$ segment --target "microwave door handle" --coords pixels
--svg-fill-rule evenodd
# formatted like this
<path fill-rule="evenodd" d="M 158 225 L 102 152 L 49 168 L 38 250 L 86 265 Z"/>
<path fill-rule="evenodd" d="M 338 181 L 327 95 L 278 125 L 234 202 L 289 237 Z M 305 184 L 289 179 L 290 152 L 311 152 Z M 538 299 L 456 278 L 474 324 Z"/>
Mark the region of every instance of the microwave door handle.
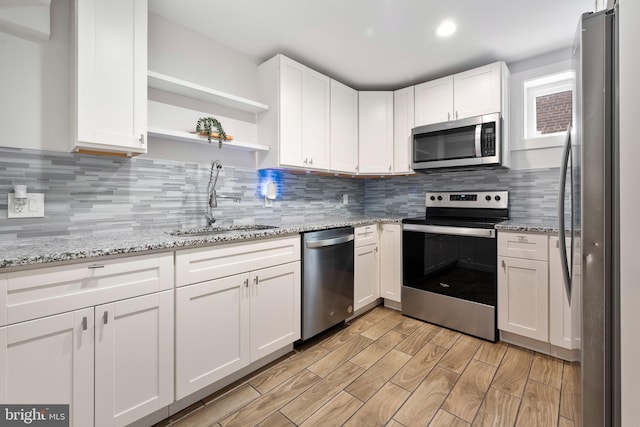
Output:
<path fill-rule="evenodd" d="M 476 158 L 480 158 L 482 156 L 481 149 L 481 138 L 482 124 L 477 124 L 475 130 L 475 154 Z"/>

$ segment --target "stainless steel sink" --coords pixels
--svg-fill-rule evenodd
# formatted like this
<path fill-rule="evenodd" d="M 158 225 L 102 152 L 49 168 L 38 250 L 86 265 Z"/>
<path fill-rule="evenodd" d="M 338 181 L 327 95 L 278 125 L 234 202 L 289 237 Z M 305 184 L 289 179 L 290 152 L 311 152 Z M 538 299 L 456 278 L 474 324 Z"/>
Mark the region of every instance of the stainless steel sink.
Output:
<path fill-rule="evenodd" d="M 187 237 L 231 234 L 241 232 L 259 231 L 279 228 L 277 226 L 265 225 L 257 225 L 252 225 L 237 226 L 217 227 L 212 227 L 200 229 L 194 229 L 176 230 L 169 232 L 170 235 L 175 236 L 182 236 Z"/>

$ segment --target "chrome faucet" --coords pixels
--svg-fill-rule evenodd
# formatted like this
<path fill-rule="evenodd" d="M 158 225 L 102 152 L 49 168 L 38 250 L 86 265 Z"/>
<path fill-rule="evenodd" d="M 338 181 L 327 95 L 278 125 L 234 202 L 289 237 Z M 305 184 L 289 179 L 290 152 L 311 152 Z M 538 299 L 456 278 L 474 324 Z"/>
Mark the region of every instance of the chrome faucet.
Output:
<path fill-rule="evenodd" d="M 213 213 L 212 209 L 218 207 L 217 198 L 224 198 L 231 199 L 238 204 L 240 201 L 240 197 L 234 196 L 218 195 L 215 189 L 220 171 L 222 166 L 219 160 L 215 160 L 211 162 L 210 176 L 207 189 L 208 201 L 207 206 L 207 210 L 205 214 L 207 221 L 208 226 L 212 225 L 217 220 L 213 217 Z M 216 171 L 215 180 L 213 177 L 214 169 Z"/>

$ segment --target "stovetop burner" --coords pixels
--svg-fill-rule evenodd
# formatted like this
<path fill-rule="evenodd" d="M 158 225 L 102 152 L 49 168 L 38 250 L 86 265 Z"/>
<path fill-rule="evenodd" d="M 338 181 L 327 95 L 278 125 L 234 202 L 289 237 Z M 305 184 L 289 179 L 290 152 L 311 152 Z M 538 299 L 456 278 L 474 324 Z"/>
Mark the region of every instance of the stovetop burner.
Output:
<path fill-rule="evenodd" d="M 496 224 L 508 219 L 508 191 L 497 191 L 454 192 L 428 192 L 425 197 L 425 217 L 403 218 L 403 223 L 409 224 L 432 225 L 458 227 L 493 229 Z"/>

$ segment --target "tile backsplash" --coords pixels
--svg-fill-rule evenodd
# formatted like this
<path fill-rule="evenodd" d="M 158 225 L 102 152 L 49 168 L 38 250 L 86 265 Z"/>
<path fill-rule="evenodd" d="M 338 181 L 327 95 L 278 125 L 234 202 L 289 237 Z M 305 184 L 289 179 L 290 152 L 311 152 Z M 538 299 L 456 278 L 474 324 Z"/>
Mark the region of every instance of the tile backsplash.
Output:
<path fill-rule="evenodd" d="M 142 157 L 128 159 L 0 147 L 0 239 L 86 234 L 108 231 L 125 233 L 134 229 L 197 227 L 205 226 L 206 193 L 211 165 L 150 159 Z M 336 217 L 344 218 L 362 216 L 364 212 L 364 182 L 360 180 L 275 171 L 266 172 L 223 165 L 216 187 L 218 195 L 240 196 L 240 203 L 227 199 L 219 199 L 213 215 L 219 220 L 215 224 L 230 224 L 236 221 L 272 223 L 310 221 L 321 218 Z M 45 218 L 7 219 L 7 193 L 13 190 L 13 184 L 26 184 L 29 192 L 45 194 Z M 261 187 L 266 179 L 274 179 L 278 188 L 278 197 L 272 208 L 265 208 Z M 342 205 L 342 194 L 349 194 L 349 204 Z"/>
<path fill-rule="evenodd" d="M 559 177 L 559 168 L 529 170 L 525 171 L 500 168 L 486 168 L 471 170 L 455 170 L 431 172 L 426 174 L 388 179 L 366 180 L 365 185 L 365 215 L 382 216 L 392 214 L 411 217 L 424 215 L 425 192 L 431 191 L 509 190 L 509 213 L 511 219 L 544 220 L 556 218 Z"/>
<path fill-rule="evenodd" d="M 151 159 L 143 157 L 128 159 L 0 147 L 0 239 L 11 239 L 42 236 L 81 235 L 107 231 L 124 233 L 136 229 L 200 227 L 205 225 L 206 192 L 210 169 L 207 163 L 190 163 Z M 223 165 L 216 188 L 219 195 L 239 196 L 239 204 L 229 199 L 219 199 L 213 215 L 220 219 L 216 224 L 230 224 L 235 221 L 263 223 L 298 222 L 363 216 L 416 216 L 424 214 L 424 193 L 431 190 L 463 190 L 510 189 L 510 211 L 512 219 L 555 217 L 558 179 L 558 169 L 519 171 L 502 169 L 460 170 L 382 179 L 353 179 L 279 171 L 260 171 Z M 45 194 L 45 218 L 7 219 L 7 193 L 13 190 L 13 184 L 27 184 L 29 192 Z M 272 208 L 264 208 L 263 187 L 268 180 L 277 182 L 278 196 Z M 342 204 L 342 194 L 349 194 L 348 205 Z"/>

